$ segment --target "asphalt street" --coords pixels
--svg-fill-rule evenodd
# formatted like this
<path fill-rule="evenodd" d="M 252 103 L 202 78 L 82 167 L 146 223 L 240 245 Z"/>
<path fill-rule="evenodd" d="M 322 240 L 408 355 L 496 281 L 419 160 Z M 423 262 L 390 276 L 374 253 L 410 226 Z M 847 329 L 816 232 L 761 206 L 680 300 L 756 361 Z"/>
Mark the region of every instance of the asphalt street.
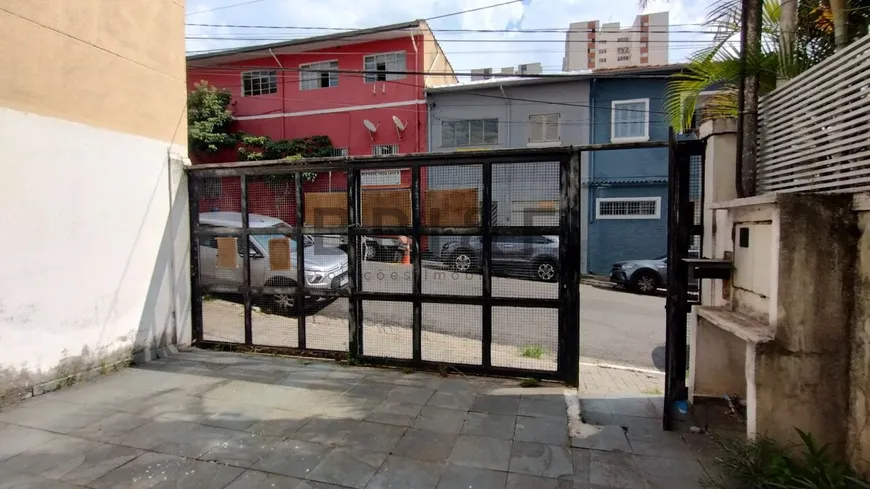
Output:
<path fill-rule="evenodd" d="M 664 366 L 665 315 L 664 298 L 639 295 L 618 290 L 581 285 L 581 356 L 603 362 L 662 370 Z M 541 308 L 531 309 L 499 308 L 493 311 L 493 342 L 521 348 L 537 344 L 547 349 L 555 349 L 557 342 L 557 310 Z M 480 308 L 475 306 L 430 306 L 424 303 L 422 312 L 423 329 L 466 338 L 480 339 Z M 439 268 L 430 262 L 423 270 L 423 292 L 430 294 L 448 294 L 481 295 L 481 278 L 479 274 L 454 273 Z M 363 272 L 363 291 L 411 293 L 411 267 L 396 264 L 365 262 Z M 493 295 L 505 297 L 556 298 L 557 285 L 506 276 L 493 278 Z M 377 323 L 405 326 L 410 324 L 411 303 L 363 303 L 364 318 Z M 347 318 L 346 303 L 340 300 L 313 314 L 339 318 Z"/>

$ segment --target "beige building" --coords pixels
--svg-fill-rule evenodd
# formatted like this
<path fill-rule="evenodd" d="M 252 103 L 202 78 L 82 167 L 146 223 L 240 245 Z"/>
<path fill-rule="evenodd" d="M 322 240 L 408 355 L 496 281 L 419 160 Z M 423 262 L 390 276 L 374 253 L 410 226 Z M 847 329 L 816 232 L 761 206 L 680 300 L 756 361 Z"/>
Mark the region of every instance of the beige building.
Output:
<path fill-rule="evenodd" d="M 598 20 L 572 23 L 566 35 L 565 55 L 563 59 L 563 71 L 571 71 L 593 69 L 608 69 L 650 65 L 668 64 L 669 24 L 669 16 L 667 12 L 638 15 L 631 27 L 622 28 L 618 22 L 600 24 Z"/>
<path fill-rule="evenodd" d="M 3 0 L 0 9 L 0 65 L 0 161 L 3 177 L 0 181 L 0 221 L 6 237 L 0 259 L 0 341 L 4 346 L 0 361 L 0 403 L 50 388 L 54 380 L 77 377 L 127 361 L 134 354 L 154 351 L 154 347 L 189 341 L 189 239 L 186 188 L 183 166 L 186 156 L 185 6 L 182 0 Z"/>

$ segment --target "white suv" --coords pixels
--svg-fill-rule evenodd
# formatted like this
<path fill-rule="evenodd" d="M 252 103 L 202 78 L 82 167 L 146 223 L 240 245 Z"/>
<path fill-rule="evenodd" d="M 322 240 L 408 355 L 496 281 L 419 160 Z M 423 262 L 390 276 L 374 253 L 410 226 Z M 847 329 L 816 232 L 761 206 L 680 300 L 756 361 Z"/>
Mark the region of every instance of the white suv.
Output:
<path fill-rule="evenodd" d="M 249 243 L 251 282 L 251 287 L 295 287 L 297 277 L 296 240 L 284 234 L 267 234 L 265 235 L 251 235 Z M 348 255 L 338 247 L 320 245 L 317 240 L 309 236 L 305 236 L 305 259 L 304 273 L 307 289 L 344 289 L 348 283 Z M 200 277 L 202 285 L 241 285 L 243 281 L 243 269 L 240 258 L 237 268 L 225 269 L 217 267 L 217 240 L 213 237 L 205 237 L 200 239 L 199 254 Z M 199 214 L 200 229 L 206 230 L 211 227 L 242 228 L 242 217 L 240 212 L 210 212 Z M 271 270 L 269 256 L 269 241 L 276 238 L 290 240 L 291 265 L 289 270 Z M 249 213 L 249 228 L 259 228 L 281 226 L 291 226 L 276 218 Z M 289 312 L 295 308 L 295 295 L 277 294 L 272 296 L 271 304 L 277 312 Z M 241 258 L 242 242 L 238 241 L 238 252 Z"/>

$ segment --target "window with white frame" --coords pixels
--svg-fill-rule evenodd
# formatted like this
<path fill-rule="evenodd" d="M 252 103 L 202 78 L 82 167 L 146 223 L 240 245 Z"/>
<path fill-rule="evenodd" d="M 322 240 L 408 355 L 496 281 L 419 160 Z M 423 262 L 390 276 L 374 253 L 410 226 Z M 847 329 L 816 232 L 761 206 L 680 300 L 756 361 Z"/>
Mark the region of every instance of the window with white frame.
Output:
<path fill-rule="evenodd" d="M 387 144 L 385 145 L 372 145 L 372 155 L 395 155 L 399 153 L 399 144 Z"/>
<path fill-rule="evenodd" d="M 461 120 L 447 121 L 442 121 L 442 147 L 473 146 L 491 144 L 498 144 L 498 118 L 490 119 Z"/>
<path fill-rule="evenodd" d="M 612 101 L 611 128 L 611 142 L 619 142 L 644 141 L 649 140 L 649 99 L 637 99 L 633 100 Z"/>
<path fill-rule="evenodd" d="M 559 130 L 560 118 L 560 114 L 556 113 L 550 114 L 531 115 L 529 119 L 530 129 L 529 142 L 544 142 L 559 141 L 560 137 Z"/>
<path fill-rule="evenodd" d="M 661 197 L 638 197 L 636 198 L 596 198 L 596 218 L 601 219 L 659 219 L 661 216 Z"/>
<path fill-rule="evenodd" d="M 347 148 L 332 148 L 332 155 L 330 156 L 337 157 L 347 157 L 349 153 Z"/>
<path fill-rule="evenodd" d="M 258 70 L 242 72 L 242 96 L 245 97 L 277 93 L 277 71 L 273 70 Z"/>
<path fill-rule="evenodd" d="M 365 83 L 371 83 L 379 81 L 387 81 L 405 78 L 406 64 L 406 57 L 404 52 L 395 52 L 365 56 L 364 59 L 364 71 L 366 72 L 364 78 Z"/>
<path fill-rule="evenodd" d="M 339 81 L 338 70 L 338 61 L 327 61 L 322 62 L 300 65 L 300 90 L 312 90 L 337 86 Z"/>

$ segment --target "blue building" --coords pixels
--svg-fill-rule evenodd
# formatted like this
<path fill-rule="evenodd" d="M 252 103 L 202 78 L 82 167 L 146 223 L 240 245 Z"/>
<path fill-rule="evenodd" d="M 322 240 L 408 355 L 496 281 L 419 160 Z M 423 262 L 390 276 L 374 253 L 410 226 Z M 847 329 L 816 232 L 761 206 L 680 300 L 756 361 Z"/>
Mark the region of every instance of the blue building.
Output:
<path fill-rule="evenodd" d="M 591 152 L 584 169 L 583 180 L 584 200 L 587 204 L 582 225 L 587 249 L 586 272 L 602 274 L 608 273 L 613 263 L 621 260 L 655 258 L 665 254 L 667 245 L 667 208 L 668 148 L 655 148 Z M 670 66 L 632 71 L 599 72 L 590 81 L 590 141 L 594 144 L 668 140 L 669 124 L 664 111 L 663 102 L 668 77 L 680 69 L 679 64 Z"/>

